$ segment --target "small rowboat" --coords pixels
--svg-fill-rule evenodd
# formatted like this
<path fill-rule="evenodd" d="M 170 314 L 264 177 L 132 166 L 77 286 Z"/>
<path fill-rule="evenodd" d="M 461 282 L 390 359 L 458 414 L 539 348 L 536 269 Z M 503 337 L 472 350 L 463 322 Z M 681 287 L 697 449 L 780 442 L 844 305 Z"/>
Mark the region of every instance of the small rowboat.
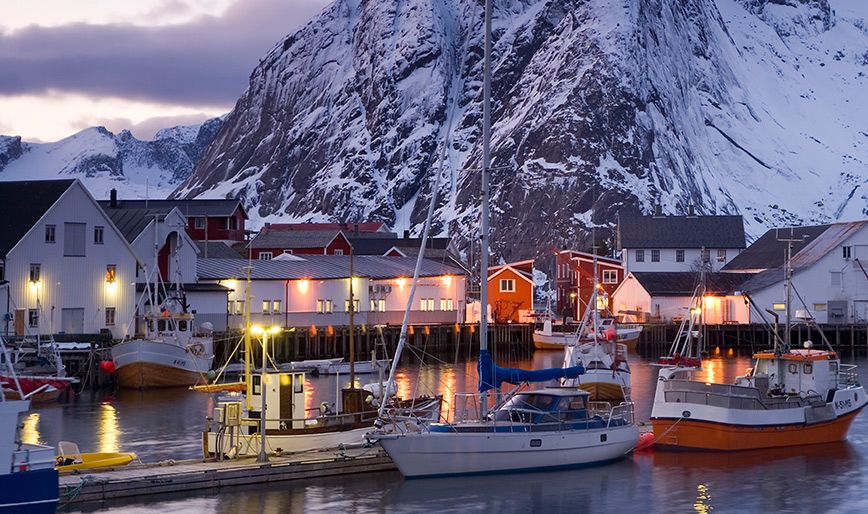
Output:
<path fill-rule="evenodd" d="M 132 452 L 112 452 L 90 453 L 80 453 L 76 444 L 66 441 L 61 441 L 58 445 L 58 450 L 60 454 L 55 459 L 56 463 L 55 467 L 60 472 L 65 472 L 79 470 L 87 470 L 125 466 L 137 459 L 137 455 Z"/>

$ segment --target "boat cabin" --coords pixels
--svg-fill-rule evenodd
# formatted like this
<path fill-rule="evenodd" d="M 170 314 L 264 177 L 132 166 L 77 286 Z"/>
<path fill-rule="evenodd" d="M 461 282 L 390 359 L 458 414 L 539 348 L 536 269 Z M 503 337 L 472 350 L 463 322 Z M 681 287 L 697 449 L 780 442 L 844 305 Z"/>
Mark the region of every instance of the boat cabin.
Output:
<path fill-rule="evenodd" d="M 839 386 L 838 381 L 840 366 L 837 354 L 833 352 L 808 348 L 792 350 L 788 353 L 777 356 L 772 352 L 755 353 L 755 367 L 747 372 L 745 376 L 736 378 L 736 385 L 754 387 L 758 388 L 763 395 L 793 395 L 811 392 L 823 392 L 836 390 Z"/>
<path fill-rule="evenodd" d="M 528 424 L 549 423 L 588 419 L 588 409 L 589 393 L 582 390 L 567 388 L 546 388 L 548 389 L 522 392 L 515 395 L 494 413 L 494 420 Z"/>

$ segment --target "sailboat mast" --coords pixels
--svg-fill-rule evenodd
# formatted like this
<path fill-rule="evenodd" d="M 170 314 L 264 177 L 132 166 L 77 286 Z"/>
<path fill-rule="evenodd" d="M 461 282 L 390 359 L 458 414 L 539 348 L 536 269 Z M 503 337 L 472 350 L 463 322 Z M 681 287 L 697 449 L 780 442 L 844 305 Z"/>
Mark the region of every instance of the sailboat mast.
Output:
<path fill-rule="evenodd" d="M 492 0 L 486 0 L 484 19 L 485 28 L 484 45 L 484 57 L 483 72 L 484 76 L 483 91 L 483 153 L 482 174 L 481 225 L 480 243 L 481 247 L 480 268 L 480 349 L 483 351 L 488 349 L 487 311 L 488 301 L 488 293 L 487 289 L 488 281 L 489 247 L 489 183 L 491 122 L 490 118 L 491 62 L 491 20 Z"/>

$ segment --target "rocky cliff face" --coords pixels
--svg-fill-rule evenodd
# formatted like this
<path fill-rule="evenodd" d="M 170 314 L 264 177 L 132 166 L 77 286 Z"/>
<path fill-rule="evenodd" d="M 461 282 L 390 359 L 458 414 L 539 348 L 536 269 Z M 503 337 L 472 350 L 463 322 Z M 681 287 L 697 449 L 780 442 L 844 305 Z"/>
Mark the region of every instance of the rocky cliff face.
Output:
<path fill-rule="evenodd" d="M 658 204 L 668 213 L 683 213 L 692 205 L 699 214 L 743 214 L 751 237 L 771 226 L 864 218 L 868 201 L 868 137 L 862 127 L 868 109 L 864 96 L 868 66 L 868 22 L 858 0 L 621 0 L 496 0 L 494 18 L 492 177 L 492 247 L 496 257 L 509 261 L 545 254 L 551 246 L 583 248 L 595 237 L 605 237 L 616 225 L 618 212 L 649 212 Z M 270 220 L 385 221 L 396 230 L 420 230 L 435 184 L 439 184 L 435 234 L 454 236 L 465 250 L 476 237 L 480 175 L 482 7 L 476 0 L 433 0 L 410 2 L 336 1 L 319 17 L 272 48 L 252 73 L 249 87 L 174 196 L 243 196 L 252 217 Z"/>

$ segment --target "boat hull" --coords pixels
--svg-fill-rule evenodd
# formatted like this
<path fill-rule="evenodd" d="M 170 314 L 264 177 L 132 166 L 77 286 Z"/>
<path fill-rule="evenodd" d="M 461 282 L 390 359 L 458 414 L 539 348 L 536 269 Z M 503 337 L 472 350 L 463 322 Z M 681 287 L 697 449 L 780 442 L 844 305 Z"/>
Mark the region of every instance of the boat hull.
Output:
<path fill-rule="evenodd" d="M 201 357 L 187 352 L 185 348 L 177 344 L 160 341 L 132 340 L 118 344 L 111 349 L 119 386 L 126 388 L 153 388 L 191 386 L 205 382 L 204 374 L 210 369 L 213 356 L 209 348 Z"/>
<path fill-rule="evenodd" d="M 533 335 L 534 348 L 541 350 L 559 350 L 563 351 L 566 347 L 577 344 L 579 338 L 576 334 L 564 332 L 554 332 L 550 334 L 545 334 L 540 331 L 535 331 Z"/>
<path fill-rule="evenodd" d="M 433 432 L 409 433 L 393 436 L 380 436 L 376 438 L 406 478 L 438 476 L 502 473 L 537 471 L 586 466 L 612 461 L 623 457 L 638 441 L 638 427 L 631 425 L 612 428 L 553 432 L 503 432 L 451 433 Z"/>
<path fill-rule="evenodd" d="M 29 471 L 6 474 L 0 474 L 0 514 L 53 514 L 56 510 L 58 504 L 59 482 L 57 469 L 42 469 L 41 470 Z"/>
<path fill-rule="evenodd" d="M 126 466 L 132 462 L 138 457 L 134 452 L 105 452 L 103 453 L 84 453 L 80 454 L 82 462 L 68 465 L 58 465 L 57 470 L 61 472 L 69 472 L 77 470 L 97 469 Z"/>
<path fill-rule="evenodd" d="M 629 372 L 624 380 L 626 385 L 622 385 L 618 377 L 611 379 L 612 372 L 609 372 L 604 375 L 597 376 L 592 374 L 588 374 L 581 376 L 581 383 L 578 384 L 579 388 L 590 393 L 590 399 L 596 401 L 616 401 L 628 399 L 630 394 L 630 387 Z"/>
<path fill-rule="evenodd" d="M 341 446 L 364 444 L 366 434 L 371 431 L 373 422 L 362 427 L 341 430 L 319 431 L 315 429 L 302 429 L 285 434 L 274 434 L 266 433 L 266 450 L 268 454 L 281 453 L 293 453 L 317 450 L 333 449 Z M 212 431 L 203 432 L 203 452 L 205 458 L 213 457 L 219 453 L 231 458 L 260 455 L 261 437 L 259 433 L 248 434 L 242 433 L 245 429 L 232 431 L 219 435 Z"/>

